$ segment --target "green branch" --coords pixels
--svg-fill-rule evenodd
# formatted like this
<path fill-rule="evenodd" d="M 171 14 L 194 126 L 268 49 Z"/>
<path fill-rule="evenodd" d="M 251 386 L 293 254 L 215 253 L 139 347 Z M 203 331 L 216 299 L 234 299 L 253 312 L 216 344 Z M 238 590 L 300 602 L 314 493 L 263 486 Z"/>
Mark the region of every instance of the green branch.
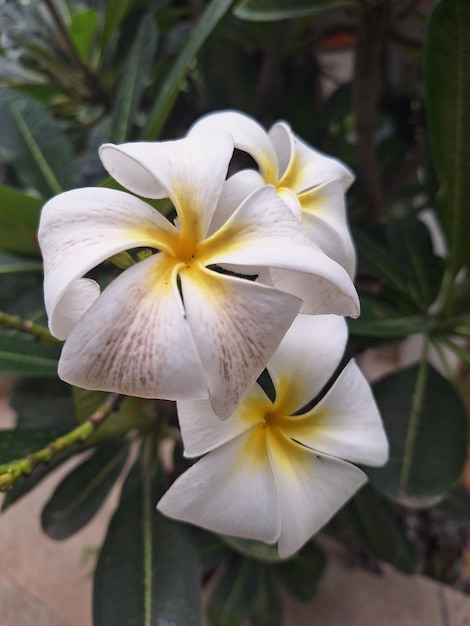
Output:
<path fill-rule="evenodd" d="M 62 341 L 56 338 L 45 328 L 31 321 L 23 319 L 16 315 L 10 315 L 0 311 L 0 327 L 9 330 L 13 330 L 29 334 L 35 337 L 39 341 L 45 343 L 62 344 Z"/>
<path fill-rule="evenodd" d="M 113 412 L 117 411 L 119 408 L 124 396 L 116 393 L 111 393 L 107 398 L 84 422 L 71 431 L 59 437 L 40 450 L 29 454 L 25 457 L 0 466 L 0 491 L 6 491 L 12 488 L 16 481 L 22 476 L 29 476 L 38 465 L 49 462 L 60 453 L 68 449 L 77 443 L 82 443 L 87 441 Z"/>

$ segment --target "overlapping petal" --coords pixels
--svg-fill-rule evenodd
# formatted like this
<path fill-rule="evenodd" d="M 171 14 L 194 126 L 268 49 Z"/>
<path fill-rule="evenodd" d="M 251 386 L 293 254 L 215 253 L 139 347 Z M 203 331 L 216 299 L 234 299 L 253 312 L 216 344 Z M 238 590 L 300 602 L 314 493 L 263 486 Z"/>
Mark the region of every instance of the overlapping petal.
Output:
<path fill-rule="evenodd" d="M 313 316 L 299 315 L 292 324 L 278 348 L 269 362 L 267 368 L 272 379 L 276 393 L 276 410 L 287 415 L 292 415 L 300 410 L 314 399 L 332 376 L 344 353 L 347 339 L 347 326 L 343 318 L 335 315 L 323 315 Z"/>
<path fill-rule="evenodd" d="M 141 196 L 152 198 L 170 197 L 176 209 L 181 230 L 191 232 L 195 239 L 205 237 L 222 190 L 233 151 L 233 140 L 227 132 L 210 132 L 174 141 L 128 143 L 119 145 L 105 144 L 100 148 L 100 157 L 105 167 L 112 177 L 127 189 Z"/>
<path fill-rule="evenodd" d="M 66 192 L 50 200 L 43 208 L 38 236 L 44 260 L 44 285 L 45 301 L 51 332 L 62 339 L 66 338 L 69 328 L 56 318 L 58 304 L 74 281 L 82 277 L 90 270 L 116 253 L 129 249 L 144 246 L 167 250 L 178 237 L 178 231 L 170 222 L 149 205 L 135 197 L 123 192 L 104 188 L 84 188 Z M 90 302 L 87 291 L 80 315 L 81 315 L 86 302 Z"/>
<path fill-rule="evenodd" d="M 219 533 L 260 540 L 269 543 L 275 542 L 280 532 L 280 510 L 274 478 L 269 462 L 265 439 L 257 426 L 205 456 L 178 478 L 160 500 L 157 507 L 162 513 L 179 520 L 190 522 Z"/>
<path fill-rule="evenodd" d="M 282 273 L 279 274 L 282 286 L 281 290 L 303 299 L 306 312 L 321 313 L 331 312 L 335 314 L 357 316 L 359 309 L 358 295 L 350 278 L 344 269 L 321 251 L 307 234 L 285 203 L 280 200 L 272 187 L 266 186 L 252 193 L 240 206 L 222 228 L 205 241 L 199 250 L 200 257 L 206 263 L 217 264 L 232 268 L 248 268 L 251 272 L 254 267 L 280 268 L 284 270 L 294 270 L 292 279 L 282 281 Z M 273 272 L 273 286 L 277 287 L 278 274 Z"/>
<path fill-rule="evenodd" d="M 223 419 L 229 417 L 261 372 L 272 355 L 297 314 L 301 304 L 300 300 L 290 295 L 251 281 L 217 273 L 202 268 L 196 272 L 182 270 L 180 275 L 185 311 L 207 377 L 212 407 L 217 415 Z"/>
<path fill-rule="evenodd" d="M 288 557 L 296 551 L 332 517 L 341 507 L 367 480 L 366 475 L 354 465 L 310 451 L 279 433 L 273 435 L 269 433 L 268 438 L 268 449 L 275 479 L 281 513 L 281 531 L 278 541 L 278 549 L 281 557 Z"/>
<path fill-rule="evenodd" d="M 59 375 L 63 380 L 83 388 L 110 391 L 141 397 L 175 399 L 208 397 L 208 390 L 203 368 L 182 303 L 177 283 L 177 269 L 164 253 L 159 253 L 129 268 L 110 284 L 73 329 L 64 346 L 59 364 Z"/>

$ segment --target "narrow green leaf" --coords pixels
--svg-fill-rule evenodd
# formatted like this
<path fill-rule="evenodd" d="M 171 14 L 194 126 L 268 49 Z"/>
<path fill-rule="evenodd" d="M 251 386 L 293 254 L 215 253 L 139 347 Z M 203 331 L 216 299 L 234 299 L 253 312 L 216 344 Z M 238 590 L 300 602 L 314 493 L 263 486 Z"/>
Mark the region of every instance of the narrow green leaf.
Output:
<path fill-rule="evenodd" d="M 42 262 L 38 260 L 28 259 L 19 256 L 6 253 L 0 251 L 0 274 L 13 274 L 34 271 L 42 271 Z"/>
<path fill-rule="evenodd" d="M 111 122 L 111 141 L 118 143 L 128 140 L 142 94 L 149 81 L 149 74 L 152 68 L 154 54 L 157 46 L 156 25 L 153 15 L 148 14 L 143 19 L 139 27 L 133 44 L 129 52 L 124 70 L 121 77 L 113 108 L 114 110 Z"/>
<path fill-rule="evenodd" d="M 119 506 L 111 522 L 98 562 L 95 577 L 93 606 L 94 626 L 150 626 L 158 624 L 170 624 L 174 626 L 198 626 L 201 622 L 200 587 L 200 565 L 189 527 L 161 516 L 155 508 L 160 492 L 138 463 L 126 480 Z"/>
<path fill-rule="evenodd" d="M 177 97 L 179 89 L 185 77 L 191 63 L 203 44 L 222 18 L 227 12 L 234 0 L 211 0 L 206 7 L 197 24 L 193 29 L 189 38 L 162 84 L 157 98 L 150 113 L 145 127 L 141 135 L 141 139 L 155 139 L 159 134 L 166 120 Z"/>
<path fill-rule="evenodd" d="M 276 545 L 269 545 L 258 541 L 222 535 L 219 536 L 225 544 L 240 554 L 250 557 L 253 559 L 268 562 L 277 562 L 281 561 Z"/>
<path fill-rule="evenodd" d="M 2 89 L 0 93 L 0 125 L 2 129 L 0 136 L 0 155 L 14 167 L 17 176 L 25 186 L 34 189 L 45 197 L 58 193 L 65 189 L 73 187 L 77 179 L 78 169 L 77 161 L 71 146 L 58 124 L 40 104 L 7 89 Z"/>
<path fill-rule="evenodd" d="M 93 517 L 103 503 L 123 469 L 128 453 L 128 442 L 120 442 L 106 445 L 100 448 L 88 459 L 76 468 L 60 483 L 43 509 L 41 517 L 42 528 L 49 537 L 56 540 L 62 540 L 71 536 L 83 528 Z"/>
<path fill-rule="evenodd" d="M 70 385 L 57 378 L 20 378 L 14 384 L 10 393 L 10 404 L 17 414 L 17 427 L 22 429 L 39 427 L 44 428 L 55 427 L 70 430 L 77 425 Z"/>
<path fill-rule="evenodd" d="M 448 244 L 451 269 L 455 275 L 463 265 L 470 263 L 470 203 L 470 113 L 470 83 L 468 69 L 470 65 L 470 3 L 466 0 L 442 0 L 433 11 L 429 23 L 425 47 L 425 101 L 431 147 L 435 169 L 439 185 L 436 202 Z"/>
<path fill-rule="evenodd" d="M 57 365 L 60 354 L 61 346 L 41 344 L 34 341 L 29 337 L 25 337 L 16 334 L 9 336 L 0 333 L 0 375 L 16 374 L 33 377 L 37 376 L 42 377 L 57 376 Z"/>
<path fill-rule="evenodd" d="M 69 30 L 70 37 L 81 59 L 86 63 L 89 61 L 92 53 L 99 23 L 98 13 L 90 8 L 88 8 L 73 15 L 70 23 Z"/>
<path fill-rule="evenodd" d="M 344 7 L 356 6 L 360 3 L 356 0 L 241 0 L 234 9 L 234 13 L 238 18 L 251 21 L 274 21 L 284 19 L 305 17 L 308 16 L 318 16 L 338 9 Z"/>
<path fill-rule="evenodd" d="M 103 57 L 112 40 L 117 37 L 118 31 L 121 24 L 133 3 L 132 0 L 108 0 L 106 3 L 102 33 L 101 53 Z"/>
<path fill-rule="evenodd" d="M 310 541 L 303 547 L 301 551 L 289 559 L 278 564 L 273 567 L 273 571 L 291 594 L 301 601 L 306 602 L 312 599 L 315 595 L 317 583 L 320 581 L 326 565 L 326 558 L 323 550 L 312 541 Z"/>
<path fill-rule="evenodd" d="M 387 496 L 407 506 L 424 507 L 433 505 L 445 496 L 456 482 L 462 470 L 466 457 L 467 426 L 464 406 L 452 385 L 424 360 L 420 364 L 400 371 L 384 378 L 374 385 L 374 393 L 383 418 L 390 445 L 390 459 L 384 468 L 365 469 L 373 485 Z"/>
<path fill-rule="evenodd" d="M 448 517 L 456 521 L 467 525 L 470 524 L 470 490 L 462 487 L 458 487 L 448 494 L 448 495 L 439 506 L 438 510 Z"/>
<path fill-rule="evenodd" d="M 415 547 L 407 537 L 405 527 L 394 514 L 389 503 L 378 495 L 370 486 L 365 486 L 350 502 L 346 508 L 346 513 L 350 515 L 354 529 L 364 546 L 370 550 L 374 556 L 379 559 L 390 563 L 402 571 L 410 574 L 416 571 L 418 564 L 418 555 Z"/>
<path fill-rule="evenodd" d="M 30 453 L 42 448 L 58 437 L 64 434 L 65 429 L 51 428 L 30 428 L 24 429 L 0 430 L 0 464 L 7 464 L 13 461 L 24 457 Z"/>
<path fill-rule="evenodd" d="M 39 248 L 37 240 L 37 232 L 40 212 L 42 204 L 42 200 L 29 195 L 4 185 L 0 185 L 0 249 L 14 253 L 38 256 L 39 252 Z"/>

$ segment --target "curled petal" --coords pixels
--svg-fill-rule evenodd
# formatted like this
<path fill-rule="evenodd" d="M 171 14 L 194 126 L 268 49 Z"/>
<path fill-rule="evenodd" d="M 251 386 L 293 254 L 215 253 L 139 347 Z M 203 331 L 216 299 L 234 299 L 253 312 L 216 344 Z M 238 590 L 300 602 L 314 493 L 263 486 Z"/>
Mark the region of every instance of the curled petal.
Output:
<path fill-rule="evenodd" d="M 336 315 L 299 315 L 294 321 L 267 366 L 276 391 L 276 410 L 286 415 L 291 415 L 301 409 L 315 398 L 333 374 L 344 353 L 347 339 L 347 326 L 344 318 Z"/>
<path fill-rule="evenodd" d="M 298 196 L 302 210 L 302 224 L 309 234 L 326 254 L 343 266 L 352 278 L 355 273 L 356 254 L 347 222 L 344 191 L 341 180 L 333 180 L 303 193 Z"/>
<path fill-rule="evenodd" d="M 344 192 L 348 189 L 354 179 L 352 172 L 342 163 L 338 160 L 330 157 L 313 148 L 299 138 L 285 122 L 278 122 L 272 126 L 269 132 L 269 136 L 275 147 L 277 154 L 290 154 L 290 160 L 279 182 L 280 186 L 284 184 L 298 194 L 311 188 L 331 180 L 338 179 L 342 181 Z M 294 140 L 294 146 L 292 149 L 292 136 Z"/>
<path fill-rule="evenodd" d="M 205 456 L 178 478 L 160 500 L 157 507 L 161 512 L 170 517 L 195 524 L 218 533 L 259 540 L 270 543 L 276 542 L 280 529 L 279 505 L 273 476 L 266 449 L 265 437 L 256 427 Z"/>
<path fill-rule="evenodd" d="M 90 279 L 77 279 L 71 283 L 59 301 L 49 322 L 50 328 L 54 336 L 60 339 L 66 339 L 72 329 L 94 302 L 100 294 L 100 288 L 97 282 Z"/>
<path fill-rule="evenodd" d="M 286 433 L 304 445 L 326 454 L 348 460 L 352 462 L 374 466 L 382 466 L 388 459 L 388 444 L 380 416 L 370 386 L 353 360 L 344 369 L 332 387 L 318 405 L 307 413 L 291 419 L 289 428 Z"/>
<path fill-rule="evenodd" d="M 67 331 L 56 318 L 56 307 L 72 283 L 93 268 L 116 253 L 133 248 L 144 246 L 168 250 L 179 234 L 170 222 L 149 205 L 129 194 L 119 191 L 102 188 L 85 188 L 65 192 L 48 201 L 42 211 L 38 237 L 44 259 L 44 268 L 45 278 L 44 285 L 45 301 L 51 332 L 62 338 Z M 75 316 L 71 313 L 69 305 L 65 305 L 67 309 L 67 316 L 78 318 L 84 311 L 81 307 Z"/>
<path fill-rule="evenodd" d="M 184 447 L 185 456 L 190 457 L 201 456 L 237 437 L 262 421 L 267 410 L 272 404 L 260 387 L 256 383 L 246 395 L 242 403 L 227 420 L 220 420 L 213 411 L 208 400 L 197 400 L 179 401 L 177 405 L 178 415 Z"/>
<path fill-rule="evenodd" d="M 254 170 L 243 170 L 233 175 L 226 181 L 210 226 L 209 234 L 212 234 L 223 226 L 223 225 L 243 201 L 252 193 L 257 189 L 263 186 L 264 182 L 262 178 L 258 172 Z"/>
<path fill-rule="evenodd" d="M 224 111 L 207 115 L 198 120 L 190 129 L 190 136 L 197 133 L 205 134 L 209 130 L 221 130 L 230 132 L 234 141 L 235 147 L 248 153 L 256 162 L 260 168 L 265 182 L 272 184 L 277 181 L 279 173 L 276 154 L 273 145 L 264 128 L 251 117 L 236 111 Z"/>
<path fill-rule="evenodd" d="M 224 275 L 202 268 L 198 271 L 180 271 L 181 284 L 187 318 L 205 370 L 210 390 L 210 399 L 213 410 L 222 419 L 229 417 L 256 380 L 272 355 L 297 314 L 301 304 L 298 299 L 269 287 L 243 279 Z"/>
<path fill-rule="evenodd" d="M 279 282 L 281 290 L 295 295 L 308 303 L 305 307 L 305 312 L 322 313 L 332 313 L 355 316 L 358 314 L 358 297 L 351 279 L 343 268 L 324 254 L 307 234 L 297 219 L 271 186 L 265 186 L 252 194 L 235 212 L 225 225 L 204 242 L 199 251 L 202 260 L 207 264 L 219 264 L 234 269 L 238 266 L 243 273 L 243 268 L 266 267 L 296 271 L 286 273 L 295 275 L 295 280 L 283 280 L 283 272 L 271 273 Z"/>
<path fill-rule="evenodd" d="M 284 558 L 294 553 L 324 525 L 367 480 L 366 475 L 354 465 L 316 453 L 293 442 L 280 433 L 269 433 L 268 438 L 268 449 L 274 473 L 281 511 L 281 532 L 277 542 L 280 556 Z"/>
<path fill-rule="evenodd" d="M 117 392 L 140 397 L 171 399 L 201 398 L 209 396 L 202 365 L 187 322 L 179 293 L 174 262 L 163 253 L 159 253 L 131 267 L 110 284 L 71 332 L 64 346 L 59 363 L 59 376 L 66 381 L 83 388 Z"/>
<path fill-rule="evenodd" d="M 154 198 L 170 197 L 177 211 L 181 230 L 187 229 L 193 231 L 197 240 L 205 236 L 222 190 L 233 151 L 233 140 L 227 132 L 207 132 L 175 141 L 159 142 L 140 142 L 117 145 L 105 144 L 100 148 L 100 157 L 107 171 L 122 185 L 131 191 L 145 197 Z"/>

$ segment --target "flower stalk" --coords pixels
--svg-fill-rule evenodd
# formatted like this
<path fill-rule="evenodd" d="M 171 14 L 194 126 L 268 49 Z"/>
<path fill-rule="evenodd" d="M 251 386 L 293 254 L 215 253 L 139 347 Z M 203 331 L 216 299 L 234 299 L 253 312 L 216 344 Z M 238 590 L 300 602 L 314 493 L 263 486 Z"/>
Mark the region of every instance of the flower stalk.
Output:
<path fill-rule="evenodd" d="M 0 311 L 0 327 L 9 330 L 17 331 L 29 334 L 35 337 L 36 340 L 43 343 L 62 344 L 63 342 L 55 337 L 45 328 L 29 320 L 25 320 L 17 315 L 11 315 Z"/>

